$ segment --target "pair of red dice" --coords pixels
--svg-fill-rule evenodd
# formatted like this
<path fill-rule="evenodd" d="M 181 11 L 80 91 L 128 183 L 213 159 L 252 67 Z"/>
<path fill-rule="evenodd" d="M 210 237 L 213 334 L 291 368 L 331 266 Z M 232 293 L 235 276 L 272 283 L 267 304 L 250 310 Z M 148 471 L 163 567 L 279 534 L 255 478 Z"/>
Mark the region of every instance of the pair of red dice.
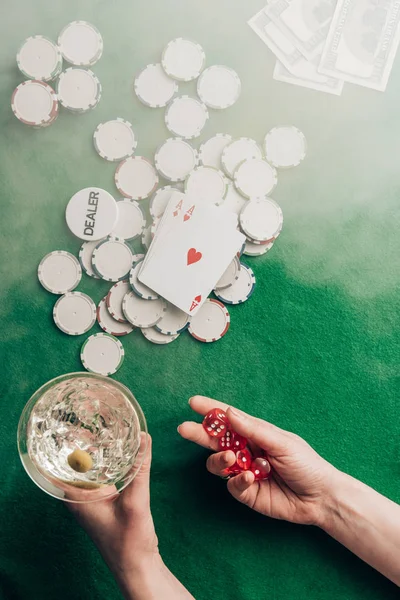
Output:
<path fill-rule="evenodd" d="M 265 480 L 270 477 L 272 470 L 270 463 L 265 456 L 253 456 L 250 450 L 247 446 L 247 439 L 235 432 L 232 428 L 225 411 L 216 408 L 210 411 L 204 418 L 203 423 L 203 427 L 210 437 L 217 439 L 219 451 L 224 451 L 231 450 L 235 453 L 236 461 L 232 466 L 226 469 L 226 474 L 234 476 L 248 470 L 252 471 L 256 480 Z"/>

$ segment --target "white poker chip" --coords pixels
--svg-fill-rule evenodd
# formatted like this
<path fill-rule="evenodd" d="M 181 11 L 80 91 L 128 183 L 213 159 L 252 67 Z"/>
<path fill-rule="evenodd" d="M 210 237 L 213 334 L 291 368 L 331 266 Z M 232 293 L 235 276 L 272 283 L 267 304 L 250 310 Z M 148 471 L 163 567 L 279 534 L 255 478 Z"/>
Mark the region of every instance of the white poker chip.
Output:
<path fill-rule="evenodd" d="M 78 112 L 82 113 L 94 108 L 98 103 L 101 97 L 101 93 L 102 89 L 99 81 L 95 74 L 91 71 L 86 69 L 74 67 L 70 67 L 61 73 L 58 81 L 57 90 L 58 99 L 63 107 L 74 112 Z"/>
<path fill-rule="evenodd" d="M 94 324 L 96 320 L 96 307 L 92 299 L 84 293 L 78 292 L 68 292 L 57 300 L 53 310 L 53 314 L 54 322 L 61 331 L 70 335 L 80 335 L 86 333 Z"/>
<path fill-rule="evenodd" d="M 173 192 L 180 192 L 177 188 L 170 186 L 165 186 L 157 190 L 153 196 L 150 201 L 149 208 L 150 213 L 153 219 L 160 218 L 164 213 Z"/>
<path fill-rule="evenodd" d="M 174 341 L 178 338 L 180 334 L 168 335 L 162 333 L 155 328 L 157 327 L 150 327 L 141 329 L 142 334 L 146 339 L 155 344 L 162 345 L 168 344 Z"/>
<path fill-rule="evenodd" d="M 169 42 L 162 53 L 162 66 L 167 75 L 177 80 L 187 82 L 196 79 L 200 74 L 204 67 L 205 59 L 205 54 L 203 48 L 197 43 L 186 39 L 178 38 Z"/>
<path fill-rule="evenodd" d="M 134 156 L 128 158 L 121 162 L 117 168 L 115 175 L 115 182 L 118 189 L 123 196 L 135 200 L 141 200 L 146 198 L 154 192 L 158 184 L 158 176 L 152 164 L 145 158 L 141 156 Z"/>
<path fill-rule="evenodd" d="M 168 303 L 165 313 L 159 322 L 155 325 L 155 329 L 162 334 L 167 335 L 175 335 L 179 334 L 185 330 L 190 325 L 191 317 L 181 310 L 172 304 Z"/>
<path fill-rule="evenodd" d="M 129 276 L 129 280 L 132 290 L 140 297 L 145 299 L 154 301 L 159 299 L 159 295 L 152 290 L 148 287 L 139 281 L 138 276 L 143 265 L 143 260 L 137 262 L 130 271 Z"/>
<path fill-rule="evenodd" d="M 100 302 L 97 308 L 96 314 L 97 316 L 97 320 L 100 326 L 105 332 L 115 336 L 119 337 L 127 335 L 133 331 L 134 327 L 128 322 L 121 322 L 113 318 L 108 310 L 105 296 Z"/>
<path fill-rule="evenodd" d="M 238 166 L 234 173 L 234 183 L 237 189 L 247 198 L 261 198 L 266 196 L 276 187 L 278 180 L 276 169 L 265 160 L 253 158 L 245 160 Z"/>
<path fill-rule="evenodd" d="M 95 149 L 102 158 L 109 161 L 119 161 L 127 158 L 134 154 L 137 144 L 131 123 L 121 118 L 118 118 L 99 124 L 96 129 L 93 136 Z"/>
<path fill-rule="evenodd" d="M 29 79 L 48 81 L 54 78 L 60 73 L 62 66 L 62 57 L 59 48 L 49 39 L 40 35 L 36 35 L 26 39 L 19 50 L 17 56 L 17 61 L 18 67 L 22 74 Z"/>
<path fill-rule="evenodd" d="M 249 237 L 251 241 L 262 242 L 273 241 L 281 233 L 283 222 L 283 214 L 279 205 L 273 200 L 269 198 L 254 200 L 247 202 L 239 216 L 240 226 L 245 235 Z"/>
<path fill-rule="evenodd" d="M 221 158 L 223 150 L 228 144 L 232 142 L 232 136 L 225 134 L 217 134 L 205 142 L 200 146 L 199 153 L 199 161 L 203 166 L 212 167 L 217 169 L 221 169 Z"/>
<path fill-rule="evenodd" d="M 233 178 L 235 171 L 242 161 L 252 159 L 262 159 L 262 151 L 257 142 L 249 138 L 240 138 L 233 141 L 224 148 L 221 159 L 221 163 L 224 171 L 229 177 Z"/>
<path fill-rule="evenodd" d="M 224 109 L 233 105 L 239 98 L 241 90 L 241 85 L 240 78 L 234 70 L 228 67 L 220 65 L 215 65 L 206 69 L 201 75 L 197 83 L 197 90 L 200 98 L 208 107 L 216 109 Z"/>
<path fill-rule="evenodd" d="M 277 168 L 288 168 L 298 166 L 306 156 L 307 148 L 307 144 L 305 136 L 300 130 L 293 126 L 275 127 L 266 135 L 264 142 L 264 148 L 267 161 Z"/>
<path fill-rule="evenodd" d="M 198 152 L 187 142 L 180 138 L 169 138 L 158 147 L 155 156 L 155 165 L 160 174 L 166 179 L 172 182 L 177 182 L 184 181 L 190 172 L 195 168 L 198 163 Z"/>
<path fill-rule="evenodd" d="M 74 21 L 64 27 L 59 36 L 58 41 L 58 45 L 65 60 L 74 65 L 79 66 L 92 66 L 98 61 L 102 54 L 103 50 L 103 41 L 100 33 L 96 27 L 85 21 Z"/>
<path fill-rule="evenodd" d="M 106 297 L 106 303 L 108 311 L 113 318 L 114 319 L 122 323 L 127 323 L 127 321 L 122 310 L 122 305 L 123 299 L 126 294 L 131 291 L 131 287 L 128 278 L 117 282 L 111 287 Z"/>
<path fill-rule="evenodd" d="M 166 73 L 160 64 L 148 64 L 136 77 L 134 83 L 134 89 L 137 96 L 142 103 L 152 108 L 156 108 L 165 107 L 171 100 L 178 90 L 178 86 L 175 80 L 170 78 Z"/>
<path fill-rule="evenodd" d="M 118 214 L 118 218 L 115 226 L 112 232 L 112 236 L 127 240 L 132 240 L 141 235 L 145 227 L 146 221 L 142 210 L 136 201 L 128 199 L 123 199 L 118 201 L 117 200 Z"/>
<path fill-rule="evenodd" d="M 82 268 L 89 277 L 96 279 L 101 279 L 95 272 L 92 266 L 92 257 L 94 249 L 98 245 L 99 241 L 97 240 L 90 242 L 84 242 L 81 247 L 79 253 L 79 260 Z"/>
<path fill-rule="evenodd" d="M 151 244 L 152 239 L 151 234 L 151 224 L 144 229 L 144 230 L 141 237 L 141 242 L 145 249 L 148 250 Z"/>
<path fill-rule="evenodd" d="M 215 290 L 225 289 L 233 285 L 235 281 L 239 278 L 241 268 L 241 264 L 239 259 L 236 255 L 231 262 L 226 270 L 215 285 Z"/>
<path fill-rule="evenodd" d="M 11 105 L 14 115 L 23 123 L 31 126 L 42 127 L 52 124 L 56 119 L 58 115 L 58 102 L 56 93 L 48 84 L 42 81 L 32 80 L 20 83 L 12 94 Z"/>
<path fill-rule="evenodd" d="M 241 263 L 241 268 L 239 274 L 239 276 L 229 288 L 214 290 L 214 293 L 218 299 L 225 303 L 234 305 L 242 303 L 249 299 L 254 291 L 256 283 L 255 276 L 251 268 Z"/>
<path fill-rule="evenodd" d="M 166 302 L 160 298 L 159 299 L 150 301 L 140 297 L 135 292 L 131 291 L 124 297 L 123 304 L 123 311 L 126 318 L 132 325 L 140 328 L 153 327 L 162 317 L 166 310 Z"/>
<path fill-rule="evenodd" d="M 247 256 L 260 256 L 265 254 L 274 246 L 274 240 L 266 244 L 256 244 L 246 239 L 246 241 L 244 245 L 244 249 L 243 254 Z"/>
<path fill-rule="evenodd" d="M 82 270 L 78 260 L 71 253 L 64 251 L 53 251 L 45 256 L 41 261 L 38 268 L 38 278 L 42 286 L 48 291 L 54 294 L 64 294 L 71 291 L 76 288 L 80 281 L 82 274 Z"/>
<path fill-rule="evenodd" d="M 92 265 L 95 271 L 103 280 L 116 282 L 123 279 L 127 276 L 132 266 L 133 260 L 132 252 L 128 245 L 122 240 L 110 236 L 108 239 L 99 243 L 93 251 L 92 260 Z"/>
<path fill-rule="evenodd" d="M 66 208 L 66 221 L 69 228 L 74 235 L 82 240 L 89 241 L 101 240 L 110 234 L 116 224 L 118 216 L 118 208 L 115 200 L 107 191 L 94 187 L 89 187 L 81 190 L 72 196 Z"/>
<path fill-rule="evenodd" d="M 82 363 L 85 369 L 91 372 L 105 376 L 113 375 L 122 365 L 124 358 L 124 350 L 120 340 L 110 334 L 104 333 L 98 333 L 89 337 L 82 346 L 80 355 Z"/>
<path fill-rule="evenodd" d="M 192 139 L 198 137 L 201 133 L 209 117 L 207 107 L 197 99 L 185 95 L 177 97 L 171 101 L 166 110 L 165 115 L 165 123 L 170 132 L 177 136 L 187 139 Z"/>
<path fill-rule="evenodd" d="M 237 191 L 232 182 L 228 182 L 227 192 L 225 199 L 223 203 L 223 208 L 239 215 L 245 204 L 249 201 Z"/>
<path fill-rule="evenodd" d="M 195 197 L 218 205 L 223 202 L 227 192 L 227 179 L 221 171 L 211 167 L 198 166 L 188 176 L 185 183 L 185 192 Z"/>
<path fill-rule="evenodd" d="M 207 343 L 213 342 L 222 338 L 228 331 L 230 324 L 230 316 L 226 307 L 218 300 L 208 298 L 192 318 L 188 330 L 191 335 L 199 341 Z"/>

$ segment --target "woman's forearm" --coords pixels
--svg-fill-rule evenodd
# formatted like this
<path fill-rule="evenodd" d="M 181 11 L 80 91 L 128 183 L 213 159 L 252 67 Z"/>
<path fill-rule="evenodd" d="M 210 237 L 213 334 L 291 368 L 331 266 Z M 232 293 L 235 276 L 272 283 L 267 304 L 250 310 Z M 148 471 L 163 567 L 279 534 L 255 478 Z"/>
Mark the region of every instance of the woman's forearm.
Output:
<path fill-rule="evenodd" d="M 117 575 L 117 580 L 125 600 L 196 600 L 188 591 L 168 569 L 160 556 L 152 560 L 151 564 L 145 564 L 132 571 L 121 576 L 121 574 Z"/>
<path fill-rule="evenodd" d="M 400 586 L 400 506 L 380 494 L 366 485 L 343 473 L 339 472 L 332 483 L 332 492 L 328 500 L 321 527 L 330 535 L 371 566 L 395 583 Z"/>

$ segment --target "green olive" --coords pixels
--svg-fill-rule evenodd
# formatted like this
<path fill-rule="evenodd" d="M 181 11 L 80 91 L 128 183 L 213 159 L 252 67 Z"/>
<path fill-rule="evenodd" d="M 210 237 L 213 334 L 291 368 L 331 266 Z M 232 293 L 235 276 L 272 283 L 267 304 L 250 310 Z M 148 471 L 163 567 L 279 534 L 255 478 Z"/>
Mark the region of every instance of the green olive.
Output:
<path fill-rule="evenodd" d="M 70 467 L 75 471 L 81 473 L 85 473 L 91 469 L 93 465 L 93 461 L 92 458 L 88 452 L 79 449 L 75 449 L 71 454 L 69 454 L 67 459 Z"/>

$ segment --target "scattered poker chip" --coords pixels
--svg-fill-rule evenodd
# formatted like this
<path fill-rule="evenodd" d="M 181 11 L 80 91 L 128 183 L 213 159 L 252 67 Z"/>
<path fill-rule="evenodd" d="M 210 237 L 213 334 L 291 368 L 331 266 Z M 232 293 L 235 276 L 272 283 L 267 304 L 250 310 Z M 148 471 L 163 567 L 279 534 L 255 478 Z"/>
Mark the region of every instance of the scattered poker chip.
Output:
<path fill-rule="evenodd" d="M 304 134 L 297 128 L 293 126 L 275 127 L 266 135 L 264 142 L 264 148 L 267 161 L 277 168 L 291 168 L 299 165 L 306 156 L 307 148 L 307 143 Z"/>
<path fill-rule="evenodd" d="M 135 266 L 138 262 L 142 261 L 145 257 L 145 254 L 141 253 L 138 253 L 133 255 L 133 262 L 132 266 Z"/>
<path fill-rule="evenodd" d="M 92 266 L 96 273 L 104 280 L 114 282 L 126 278 L 132 266 L 133 260 L 132 252 L 128 245 L 121 239 L 113 237 L 109 237 L 105 241 L 101 241 L 96 247 L 93 252 L 92 259 Z"/>
<path fill-rule="evenodd" d="M 257 142 L 249 138 L 244 138 L 244 137 L 233 141 L 224 148 L 221 159 L 221 163 L 224 171 L 229 177 L 233 178 L 235 171 L 242 161 L 252 159 L 262 159 L 262 151 Z"/>
<path fill-rule="evenodd" d="M 227 192 L 227 181 L 222 171 L 216 169 L 212 167 L 199 166 L 194 168 L 192 172 L 188 176 L 185 183 L 185 192 L 194 196 L 195 197 L 217 205 L 222 204 Z"/>
<path fill-rule="evenodd" d="M 177 38 L 169 42 L 162 53 L 162 66 L 167 75 L 177 80 L 187 82 L 196 79 L 200 74 L 204 67 L 205 59 L 205 53 L 201 46 L 195 42 L 181 38 Z"/>
<path fill-rule="evenodd" d="M 59 298 L 53 308 L 53 314 L 54 322 L 61 331 L 70 335 L 80 335 L 85 333 L 92 328 L 96 320 L 96 307 L 92 299 L 82 292 L 68 292 Z"/>
<path fill-rule="evenodd" d="M 176 334 L 172 335 L 164 334 L 157 330 L 156 327 L 145 328 L 141 329 L 142 334 L 146 339 L 155 344 L 161 345 L 165 345 L 170 343 L 174 341 L 178 338 L 180 334 Z"/>
<path fill-rule="evenodd" d="M 30 80 L 20 83 L 12 94 L 11 105 L 14 114 L 18 120 L 27 125 L 35 127 L 44 127 L 50 125 L 56 120 L 59 110 L 57 96 L 54 90 L 46 82 L 35 80 Z"/>
<path fill-rule="evenodd" d="M 201 133 L 209 117 L 207 107 L 197 99 L 185 95 L 177 97 L 171 101 L 166 110 L 165 115 L 165 122 L 169 131 L 175 135 L 187 139 L 192 139 L 198 137 Z"/>
<path fill-rule="evenodd" d="M 241 82 L 239 77 L 235 71 L 228 67 L 220 65 L 214 65 L 204 70 L 197 83 L 197 91 L 200 98 L 208 107 L 215 109 L 224 109 L 233 105 L 239 98 L 241 90 Z"/>
<path fill-rule="evenodd" d="M 261 198 L 267 196 L 276 186 L 278 181 L 276 169 L 265 160 L 253 158 L 245 160 L 238 166 L 234 173 L 234 183 L 237 189 L 247 198 Z"/>
<path fill-rule="evenodd" d="M 99 155 L 106 160 L 114 162 L 123 160 L 134 154 L 137 144 L 136 138 L 132 128 L 132 124 L 121 118 L 116 119 L 101 123 L 97 127 L 93 135 L 94 146 Z"/>
<path fill-rule="evenodd" d="M 269 198 L 264 199 L 250 200 L 244 207 L 239 216 L 240 226 L 245 235 L 249 237 L 251 241 L 256 243 L 273 241 L 281 233 L 283 222 L 283 215 L 280 206 L 273 200 Z"/>
<path fill-rule="evenodd" d="M 113 228 L 112 235 L 121 239 L 128 240 L 132 240 L 142 235 L 146 222 L 145 217 L 139 205 L 136 201 L 128 199 L 124 199 L 117 201 L 118 213 L 118 218 L 115 227 Z"/>
<path fill-rule="evenodd" d="M 236 255 L 215 286 L 215 289 L 219 290 L 221 289 L 225 289 L 233 285 L 235 281 L 239 278 L 241 268 L 241 264 L 239 259 Z"/>
<path fill-rule="evenodd" d="M 62 56 L 60 51 L 56 44 L 46 37 L 37 34 L 26 39 L 19 50 L 17 56 L 17 65 L 22 74 L 29 79 L 47 81 L 51 80 L 58 76 L 62 68 Z"/>
<path fill-rule="evenodd" d="M 127 320 L 133 325 L 140 328 L 154 327 L 162 317 L 166 310 L 166 302 L 160 298 L 156 300 L 147 300 L 137 295 L 135 292 L 132 291 L 125 295 L 122 306 L 124 314 Z"/>
<path fill-rule="evenodd" d="M 91 372 L 105 376 L 113 375 L 122 365 L 124 358 L 124 349 L 119 339 L 107 333 L 98 333 L 89 337 L 82 346 L 80 355 L 82 363 L 85 369 Z"/>
<path fill-rule="evenodd" d="M 63 107 L 73 112 L 83 113 L 96 107 L 101 97 L 102 88 L 98 79 L 92 71 L 84 68 L 70 67 L 61 73 L 58 81 L 57 90 L 58 99 Z"/>
<path fill-rule="evenodd" d="M 129 276 L 129 280 L 132 290 L 140 297 L 146 300 L 154 301 L 159 299 L 159 295 L 149 288 L 143 284 L 138 280 L 138 276 L 143 265 L 143 261 L 141 260 L 135 264 L 135 265 L 130 271 Z"/>
<path fill-rule="evenodd" d="M 85 21 L 74 21 L 65 26 L 61 32 L 58 39 L 58 45 L 65 60 L 71 64 L 78 66 L 93 66 L 100 58 L 103 51 L 103 41 L 100 33 L 96 27 Z"/>
<path fill-rule="evenodd" d="M 199 341 L 208 343 L 216 341 L 222 338 L 228 331 L 230 324 L 230 315 L 223 303 L 217 300 L 208 298 L 201 307 L 196 314 L 192 318 L 188 330 L 193 337 Z"/>
<path fill-rule="evenodd" d="M 121 323 L 128 323 L 122 310 L 122 305 L 123 299 L 127 293 L 131 291 L 131 287 L 128 280 L 126 279 L 116 282 L 110 289 L 106 297 L 106 303 L 108 311 L 113 318 Z"/>
<path fill-rule="evenodd" d="M 260 256 L 265 254 L 274 246 L 274 240 L 266 244 L 256 244 L 247 240 L 244 245 L 244 250 L 243 254 L 247 256 Z"/>
<path fill-rule="evenodd" d="M 145 249 L 148 250 L 150 246 L 152 240 L 151 235 L 151 224 L 144 229 L 144 230 L 141 237 L 141 242 Z"/>
<path fill-rule="evenodd" d="M 199 161 L 203 166 L 212 167 L 217 169 L 221 169 L 221 158 L 223 150 L 228 144 L 232 142 L 232 136 L 225 134 L 217 134 L 205 142 L 200 146 L 199 153 Z"/>
<path fill-rule="evenodd" d="M 134 83 L 134 89 L 137 96 L 142 103 L 152 108 L 158 108 L 165 107 L 172 99 L 178 90 L 178 86 L 175 80 L 170 78 L 163 69 L 161 64 L 148 64 L 136 77 Z"/>
<path fill-rule="evenodd" d="M 126 159 L 118 165 L 115 175 L 115 182 L 117 188 L 123 196 L 135 200 L 141 200 L 146 198 L 154 192 L 158 184 L 158 176 L 152 164 L 145 158 L 141 156 L 133 156 Z"/>
<path fill-rule="evenodd" d="M 130 323 L 126 322 L 121 322 L 113 318 L 110 313 L 107 307 L 106 300 L 105 296 L 100 302 L 97 308 L 97 320 L 100 326 L 105 332 L 118 337 L 128 335 L 135 329 Z"/>
<path fill-rule="evenodd" d="M 48 291 L 54 294 L 64 294 L 71 291 L 77 287 L 81 279 L 82 271 L 79 261 L 71 253 L 64 251 L 53 251 L 45 256 L 40 262 L 38 269 L 38 278 L 42 286 Z"/>
<path fill-rule="evenodd" d="M 169 138 L 158 147 L 155 156 L 155 166 L 159 173 L 166 179 L 172 182 L 184 181 L 190 172 L 195 168 L 198 163 L 198 155 L 196 150 L 186 141 L 180 138 Z"/>
<path fill-rule="evenodd" d="M 232 182 L 229 181 L 228 184 L 227 191 L 223 205 L 224 209 L 228 210 L 235 213 L 239 215 L 241 211 L 247 202 L 248 200 L 239 193 L 234 186 Z"/>
<path fill-rule="evenodd" d="M 187 329 L 191 321 L 191 317 L 181 310 L 168 302 L 165 313 L 159 322 L 155 325 L 155 329 L 162 334 L 172 336 L 178 335 L 186 329 Z"/>
<path fill-rule="evenodd" d="M 150 213 L 153 219 L 161 217 L 164 213 L 173 192 L 175 191 L 179 192 L 180 190 L 171 186 L 166 186 L 158 189 L 153 196 L 150 201 L 149 208 Z"/>
<path fill-rule="evenodd" d="M 213 290 L 218 299 L 225 303 L 234 305 L 243 303 L 250 298 L 255 288 L 256 283 L 255 276 L 251 268 L 242 263 L 239 276 L 230 287 L 223 289 Z"/>
<path fill-rule="evenodd" d="M 82 240 L 89 241 L 101 240 L 110 234 L 116 224 L 118 216 L 118 208 L 115 200 L 107 191 L 94 187 L 82 189 L 73 195 L 66 208 L 66 221 L 69 228 L 74 235 Z"/>
<path fill-rule="evenodd" d="M 100 242 L 96 240 L 91 242 L 89 241 L 83 243 L 80 249 L 79 254 L 79 259 L 81 266 L 87 275 L 95 279 L 101 279 L 95 272 L 92 266 L 92 257 L 94 249 L 98 244 Z"/>

